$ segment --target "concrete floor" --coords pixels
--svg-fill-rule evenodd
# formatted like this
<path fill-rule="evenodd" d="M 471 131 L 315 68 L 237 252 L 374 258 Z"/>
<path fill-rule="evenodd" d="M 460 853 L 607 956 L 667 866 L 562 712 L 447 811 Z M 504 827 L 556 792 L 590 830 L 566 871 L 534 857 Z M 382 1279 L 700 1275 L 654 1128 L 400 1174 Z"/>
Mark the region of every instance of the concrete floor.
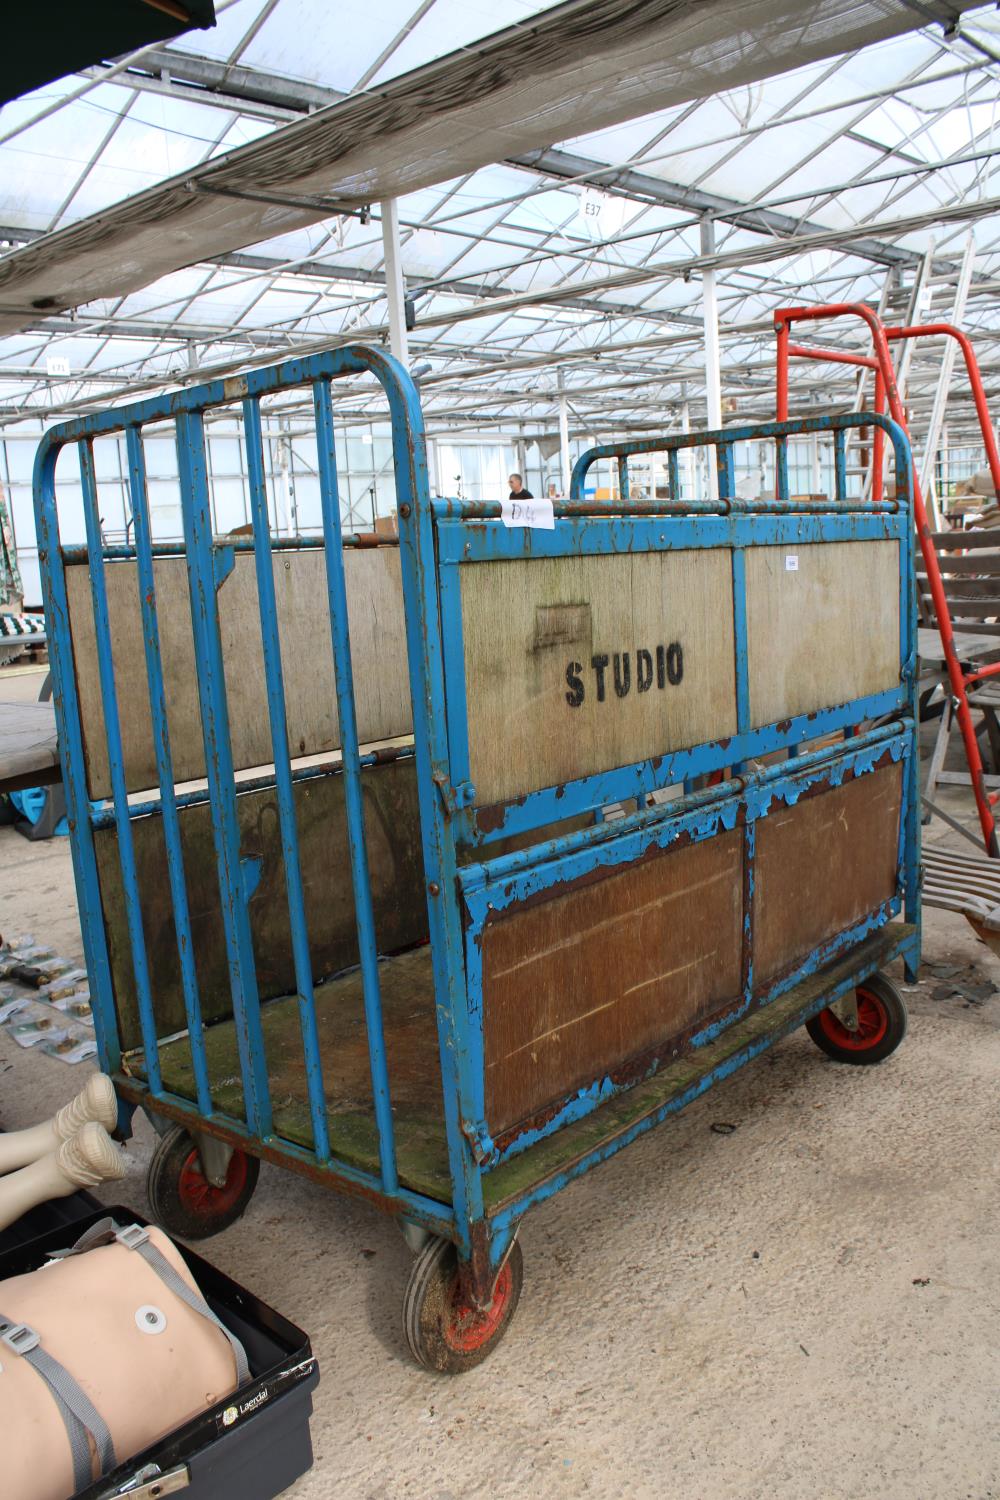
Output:
<path fill-rule="evenodd" d="M 1000 1500 L 1000 1273 L 993 1229 L 998 1215 L 1000 994 L 981 1007 L 930 997 L 939 980 L 929 975 L 907 994 L 912 1029 L 900 1052 L 878 1069 L 854 1069 L 831 1063 L 801 1033 L 527 1217 L 522 1228 L 526 1288 L 506 1342 L 480 1370 L 454 1381 L 424 1373 L 410 1363 L 398 1322 L 410 1257 L 396 1228 L 378 1215 L 266 1165 L 246 1218 L 204 1246 L 210 1258 L 308 1330 L 323 1371 L 313 1426 L 316 1467 L 291 1493 L 297 1500 L 464 1500 L 574 1496 L 719 1500 Z M 0 827 L 0 931 L 30 931 L 75 958 L 81 949 L 66 841 L 33 845 Z M 20 1049 L 0 1029 L 0 1124 L 11 1130 L 45 1116 L 82 1083 L 82 1070 Z M 1000 965 L 959 917 L 927 912 L 924 957 L 931 962 L 970 962 L 1000 983 Z M 104 1197 L 140 1207 L 152 1132 L 144 1125 L 129 1148 L 130 1176 Z"/>

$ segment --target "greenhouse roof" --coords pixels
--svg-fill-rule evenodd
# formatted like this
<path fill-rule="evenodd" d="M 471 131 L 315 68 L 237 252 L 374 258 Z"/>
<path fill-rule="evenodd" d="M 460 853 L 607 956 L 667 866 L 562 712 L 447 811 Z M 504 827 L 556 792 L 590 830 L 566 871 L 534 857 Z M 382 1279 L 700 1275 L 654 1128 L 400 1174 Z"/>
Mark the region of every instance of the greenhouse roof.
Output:
<path fill-rule="evenodd" d="M 520 0 L 385 0 L 376 8 L 347 0 L 222 0 L 217 25 L 43 87 L 0 111 L 0 157 L 6 189 L 0 238 L 0 422 L 53 417 L 329 344 L 386 339 L 387 313 L 379 193 L 398 188 L 402 267 L 414 321 L 409 344 L 431 430 L 551 430 L 561 377 L 577 431 L 607 434 L 671 423 L 685 402 L 695 423 L 704 419 L 703 273 L 717 271 L 725 412 L 738 417 L 773 414 L 773 309 L 790 303 L 853 302 L 947 313 L 971 232 L 976 250 L 965 320 L 991 388 L 1000 358 L 1000 141 L 997 132 L 1000 27 L 995 8 L 832 0 L 794 6 L 744 6 L 776 20 L 725 44 L 701 32 L 667 63 L 623 34 L 620 74 L 600 46 L 579 57 L 552 47 L 558 24 L 612 18 L 616 0 L 551 8 Z M 852 390 L 850 368 L 800 366 L 795 399 L 829 404 Z M 933 347 L 912 356 L 910 403 L 929 402 L 938 363 Z M 458 84 L 467 133 L 429 113 Z M 330 144 L 345 119 L 370 133 L 369 145 Z M 497 27 L 518 67 L 489 73 Z M 658 11 L 664 28 L 692 9 L 667 3 L 629 9 Z M 705 25 L 734 8 L 712 0 L 698 12 Z M 838 52 L 835 36 L 884 38 Z M 374 398 L 360 386 L 349 401 L 363 415 Z M 295 163 L 297 191 L 272 186 Z M 711 81 L 751 78 L 707 95 Z M 186 219 L 181 187 L 199 211 Z M 838 330 L 842 347 L 862 333 Z"/>

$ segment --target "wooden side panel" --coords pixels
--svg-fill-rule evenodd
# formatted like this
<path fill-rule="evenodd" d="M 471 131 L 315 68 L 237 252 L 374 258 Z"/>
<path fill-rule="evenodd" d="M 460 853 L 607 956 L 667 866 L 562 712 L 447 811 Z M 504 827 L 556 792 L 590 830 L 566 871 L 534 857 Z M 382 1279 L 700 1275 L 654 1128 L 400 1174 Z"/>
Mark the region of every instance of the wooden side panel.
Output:
<path fill-rule="evenodd" d="M 489 922 L 482 938 L 486 1118 L 495 1135 L 688 1029 L 738 995 L 740 987 L 743 863 L 741 831 L 733 830 L 706 842 L 664 852 Z"/>
<path fill-rule="evenodd" d="M 412 733 L 399 548 L 345 549 L 344 555 L 359 731 L 362 742 L 372 742 Z M 323 550 L 274 553 L 273 562 L 291 756 L 305 756 L 338 748 L 339 738 Z M 235 769 L 270 764 L 272 756 L 266 698 L 254 558 L 241 552 L 219 592 L 220 618 Z M 205 774 L 186 563 L 183 557 L 155 559 L 157 608 L 169 725 L 176 781 L 196 780 Z M 129 790 L 155 787 L 156 775 L 135 562 L 123 561 L 108 565 L 106 576 L 116 677 Z M 67 586 L 91 796 L 98 798 L 111 795 L 89 580 L 83 564 L 67 568 Z"/>
<path fill-rule="evenodd" d="M 736 732 L 731 556 L 727 549 L 486 562 L 462 566 L 461 585 L 471 778 L 479 806 L 507 800 L 531 791 Z"/>
<path fill-rule="evenodd" d="M 393 953 L 428 935 L 415 770 L 412 759 L 366 770 L 362 776 L 368 852 L 379 948 Z M 295 799 L 306 914 L 314 978 L 333 974 L 359 961 L 341 775 L 332 775 L 295 784 Z M 260 879 L 249 903 L 259 989 L 262 999 L 294 992 L 295 984 L 276 799 L 272 789 L 237 798 L 242 857 L 261 861 Z M 180 824 L 197 974 L 205 1022 L 227 1017 L 232 1011 L 209 806 L 204 804 L 180 810 Z M 160 1036 L 183 1029 L 186 1024 L 161 818 L 149 817 L 132 821 L 144 928 Z M 94 839 L 123 1045 L 139 1046 L 140 1038 L 115 830 L 97 830 Z"/>
<path fill-rule="evenodd" d="M 863 541 L 781 545 L 746 549 L 746 568 L 750 715 L 753 728 L 896 687 L 899 683 L 899 553 L 896 541 Z"/>
<path fill-rule="evenodd" d="M 902 776 L 900 764 L 893 764 L 787 806 L 773 806 L 769 814 L 757 823 L 755 872 L 754 971 L 756 988 L 788 970 L 822 942 L 857 922 L 891 898 L 895 891 Z"/>

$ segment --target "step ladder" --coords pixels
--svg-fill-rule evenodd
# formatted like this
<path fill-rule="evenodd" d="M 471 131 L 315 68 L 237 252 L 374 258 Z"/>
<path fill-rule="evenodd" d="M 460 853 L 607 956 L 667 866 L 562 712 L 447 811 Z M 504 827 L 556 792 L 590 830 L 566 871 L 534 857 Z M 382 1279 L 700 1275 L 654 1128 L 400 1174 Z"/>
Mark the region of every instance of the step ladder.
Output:
<path fill-rule="evenodd" d="M 776 408 L 779 421 L 787 415 L 790 359 L 844 362 L 875 370 L 875 408 L 881 407 L 883 397 L 893 420 L 909 435 L 906 411 L 895 372 L 907 345 L 917 338 L 941 338 L 960 347 L 975 401 L 983 441 L 997 493 L 1000 500 L 1000 452 L 987 407 L 981 375 L 971 342 L 958 326 L 941 321 L 886 326 L 868 303 L 778 307 L 773 314 L 778 339 Z M 914 518 L 921 555 L 925 621 L 939 633 L 946 679 L 942 684 L 960 730 L 986 853 L 1000 861 L 1000 832 L 993 806 L 1000 797 L 985 786 L 983 765 L 970 696 L 1000 674 L 1000 661 L 964 664 L 954 635 L 944 573 L 976 575 L 984 572 L 984 557 L 968 561 L 951 559 L 943 572 L 939 549 L 957 549 L 959 553 L 993 540 L 971 541 L 975 533 L 936 533 L 923 500 L 918 467 L 912 478 Z M 791 339 L 793 325 L 847 317 L 859 319 L 869 328 L 872 354 L 805 345 Z M 975 251 L 971 236 L 955 281 L 952 304 L 964 305 Z M 931 417 L 942 421 L 954 361 L 942 361 Z M 936 442 L 929 422 L 924 434 L 924 451 L 932 473 Z M 874 460 L 872 500 L 879 501 L 883 496 L 881 464 Z M 872 446 L 876 454 L 885 447 L 876 441 Z M 945 727 L 945 748 L 951 721 Z"/>
<path fill-rule="evenodd" d="M 958 347 L 952 338 L 945 338 L 940 346 L 941 356 L 930 412 L 910 412 L 908 425 L 918 479 L 932 526 L 936 531 L 941 528 L 943 511 L 936 481 L 936 458 L 943 430 L 948 399 L 951 391 Z M 974 234 L 970 229 L 957 271 L 937 280 L 931 279 L 926 286 L 930 296 L 927 309 L 918 321 L 927 323 L 946 322 L 960 328 L 963 322 L 975 264 L 976 248 Z M 912 341 L 905 341 L 904 354 L 913 347 Z"/>
<path fill-rule="evenodd" d="M 877 307 L 877 313 L 883 324 L 897 322 L 909 327 L 920 319 L 924 307 L 931 305 L 934 295 L 934 242 L 932 238 L 926 252 L 913 267 L 892 266 L 886 276 Z M 862 497 L 867 500 L 871 498 L 874 474 L 870 439 L 862 439 L 860 428 L 850 435 L 847 452 L 847 474 L 859 476 L 862 481 Z M 852 410 L 861 412 L 872 402 L 873 373 L 867 368 L 861 368 L 858 373 Z M 913 345 L 906 343 L 896 371 L 898 388 L 904 400 Z"/>
<path fill-rule="evenodd" d="M 945 322 L 961 327 L 975 266 L 976 248 L 974 233 L 970 230 L 958 263 L 936 260 L 933 241 L 908 276 L 909 268 L 893 267 L 886 277 L 877 308 L 879 318 L 888 327 L 913 327 L 919 324 Z M 914 413 L 908 400 L 914 340 L 902 340 L 896 345 L 895 372 L 898 391 L 907 410 L 908 428 L 917 476 L 933 528 L 938 531 L 942 525 L 940 499 L 936 492 L 936 458 L 943 430 L 948 397 L 952 386 L 957 348 L 952 339 L 942 340 L 942 356 L 930 409 Z M 848 451 L 848 471 L 863 478 L 863 498 L 871 498 L 874 471 L 868 444 L 855 437 L 854 452 Z M 864 411 L 871 393 L 872 373 L 863 367 L 857 377 L 853 410 Z M 921 597 L 921 615 L 928 619 L 925 600 Z"/>

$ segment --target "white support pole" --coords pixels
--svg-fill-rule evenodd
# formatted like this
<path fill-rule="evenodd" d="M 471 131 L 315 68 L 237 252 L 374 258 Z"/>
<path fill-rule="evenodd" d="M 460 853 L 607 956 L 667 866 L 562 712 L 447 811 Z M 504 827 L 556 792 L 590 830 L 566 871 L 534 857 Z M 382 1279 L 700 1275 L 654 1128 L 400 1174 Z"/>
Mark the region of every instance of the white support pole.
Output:
<path fill-rule="evenodd" d="M 821 494 L 822 486 L 820 444 L 819 435 L 814 433 L 811 438 L 811 489 L 813 494 Z"/>
<path fill-rule="evenodd" d="M 957 347 L 956 341 L 948 338 L 939 357 L 938 376 L 929 423 L 919 465 L 919 481 L 933 530 L 941 529 L 943 508 L 939 500 L 936 482 L 936 460 L 941 431 L 944 421 Z M 949 322 L 961 326 L 973 273 L 976 250 L 974 235 L 970 229 L 959 272 L 954 301 Z"/>
<path fill-rule="evenodd" d="M 390 352 L 407 367 L 409 363 L 408 343 L 405 321 L 405 291 L 401 267 L 400 238 L 397 199 L 383 200 L 380 206 L 386 288 L 389 317 Z"/>
<path fill-rule="evenodd" d="M 515 439 L 517 471 L 522 475 L 522 481 L 525 487 L 529 488 L 527 473 L 527 459 L 526 444 L 522 434 Z M 544 464 L 541 471 L 544 478 Z"/>
<path fill-rule="evenodd" d="M 681 458 L 684 490 L 683 499 L 696 499 L 695 464 L 695 454 L 693 448 L 687 447 L 681 450 Z M 690 407 L 686 397 L 686 387 L 682 384 L 682 393 L 685 397 L 681 409 L 681 429 L 684 434 L 689 434 L 691 430 L 690 415 Z"/>
<path fill-rule="evenodd" d="M 426 448 L 428 472 L 428 481 L 432 496 L 441 496 L 439 473 L 437 447 L 436 440 L 428 435 L 426 439 Z"/>
<path fill-rule="evenodd" d="M 292 459 L 290 429 L 290 423 L 288 417 L 279 417 L 278 425 L 281 434 L 277 445 L 278 451 L 279 483 L 275 491 L 276 530 L 287 535 L 293 534 L 298 530 L 294 523 L 294 507 L 291 477 L 291 465 Z"/>
<path fill-rule="evenodd" d="M 557 382 L 559 390 L 559 423 L 562 493 L 564 497 L 569 495 L 570 490 L 571 472 L 568 421 L 568 407 L 567 400 L 564 390 L 564 375 L 562 370 L 557 370 Z"/>
<path fill-rule="evenodd" d="M 707 414 L 707 429 L 712 430 L 722 427 L 721 388 L 721 374 L 716 279 L 714 270 L 702 270 L 702 286 Z M 701 254 L 707 256 L 714 254 L 715 248 L 714 221 L 705 217 L 700 223 Z M 714 463 L 709 460 L 708 469 L 709 496 L 714 499 L 718 497 L 718 477 Z"/>

